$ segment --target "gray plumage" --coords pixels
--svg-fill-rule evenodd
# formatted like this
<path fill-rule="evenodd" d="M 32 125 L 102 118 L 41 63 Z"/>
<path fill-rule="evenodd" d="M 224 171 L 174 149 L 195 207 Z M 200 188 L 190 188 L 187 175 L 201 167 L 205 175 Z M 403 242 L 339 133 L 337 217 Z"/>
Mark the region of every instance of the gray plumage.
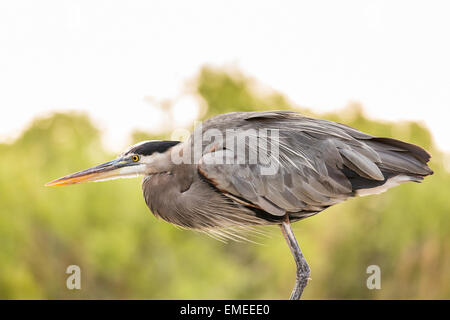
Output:
<path fill-rule="evenodd" d="M 299 299 L 309 279 L 309 268 L 290 226 L 290 222 L 300 220 L 318 213 L 331 206 L 354 196 L 380 193 L 398 184 L 410 181 L 419 182 L 426 176 L 433 173 L 427 165 L 431 155 L 418 146 L 390 138 L 374 137 L 339 123 L 309 118 L 294 112 L 284 111 L 259 112 L 224 114 L 211 118 L 195 129 L 188 141 L 181 143 L 177 141 L 147 141 L 131 147 L 116 159 L 89 169 L 49 182 L 48 186 L 66 185 L 89 181 L 98 181 L 124 177 L 144 176 L 142 187 L 146 203 L 154 214 L 171 223 L 182 227 L 204 231 L 219 239 L 243 239 L 240 230 L 252 230 L 252 226 L 274 224 L 279 224 L 297 266 L 296 283 L 290 299 Z M 189 161 L 175 161 L 177 155 Z"/>
<path fill-rule="evenodd" d="M 165 172 L 147 176 L 142 184 L 146 202 L 154 214 L 170 222 L 183 227 L 211 231 L 221 228 L 250 225 L 279 224 L 285 214 L 293 221 L 308 217 L 348 198 L 361 194 L 377 193 L 390 186 L 389 180 L 399 183 L 409 181 L 419 182 L 426 176 L 433 173 L 426 164 L 430 158 L 429 154 L 420 147 L 393 139 L 374 137 L 344 125 L 330 121 L 308 118 L 294 112 L 284 111 L 271 111 L 267 112 L 236 113 L 222 114 L 203 122 L 202 133 L 213 128 L 223 133 L 231 128 L 240 129 L 242 134 L 248 130 L 278 128 L 280 141 L 279 156 L 281 164 L 276 175 L 261 175 L 259 166 L 254 164 L 204 164 L 202 160 L 212 154 L 223 153 L 225 142 L 215 145 L 212 152 L 208 147 L 211 141 L 204 141 L 202 156 L 199 162 L 188 165 L 173 165 Z M 187 152 L 193 147 L 192 136 L 189 140 L 178 147 Z M 170 150 L 166 151 L 168 163 Z"/>

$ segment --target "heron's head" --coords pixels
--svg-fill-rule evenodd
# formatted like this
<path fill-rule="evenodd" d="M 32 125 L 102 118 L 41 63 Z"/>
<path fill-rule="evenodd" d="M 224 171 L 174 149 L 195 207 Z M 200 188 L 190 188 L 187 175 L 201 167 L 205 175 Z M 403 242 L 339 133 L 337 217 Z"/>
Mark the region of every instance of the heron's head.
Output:
<path fill-rule="evenodd" d="M 119 178 L 130 178 L 164 171 L 168 164 L 168 157 L 166 152 L 171 148 L 181 142 L 178 141 L 144 141 L 133 146 L 124 152 L 116 159 L 96 166 L 91 168 L 74 173 L 52 181 L 46 184 L 46 186 L 61 186 L 86 182 L 101 181 Z"/>

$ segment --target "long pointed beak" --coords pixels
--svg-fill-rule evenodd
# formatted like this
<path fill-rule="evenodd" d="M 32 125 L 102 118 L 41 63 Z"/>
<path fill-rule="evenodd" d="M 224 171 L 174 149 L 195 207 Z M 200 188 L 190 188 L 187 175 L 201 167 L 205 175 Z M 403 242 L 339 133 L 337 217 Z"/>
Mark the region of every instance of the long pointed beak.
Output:
<path fill-rule="evenodd" d="M 126 166 L 133 165 L 133 163 L 130 163 L 121 159 L 110 161 L 88 169 L 54 180 L 44 185 L 47 186 L 62 186 L 81 183 L 83 182 L 98 181 L 113 179 L 113 178 L 118 177 L 122 174 L 121 168 Z"/>

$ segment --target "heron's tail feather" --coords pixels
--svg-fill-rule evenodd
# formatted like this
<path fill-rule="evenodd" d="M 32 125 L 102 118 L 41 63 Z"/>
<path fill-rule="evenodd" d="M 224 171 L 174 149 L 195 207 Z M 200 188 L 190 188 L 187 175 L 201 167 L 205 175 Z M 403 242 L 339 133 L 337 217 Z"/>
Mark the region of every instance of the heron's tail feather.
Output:
<path fill-rule="evenodd" d="M 393 173 L 409 175 L 420 178 L 433 174 L 433 171 L 429 168 L 427 164 L 431 157 L 431 155 L 425 150 L 419 146 L 393 139 L 389 138 L 373 138 L 366 143 L 375 150 L 380 156 L 382 163 L 378 165 L 381 170 Z"/>
<path fill-rule="evenodd" d="M 421 182 L 424 177 L 433 174 L 433 171 L 429 168 L 427 164 L 431 157 L 429 153 L 419 146 L 389 138 L 381 138 L 375 137 L 364 141 L 364 142 L 378 154 L 381 161 L 377 165 L 384 177 L 384 180 L 378 181 L 366 178 L 356 175 L 350 170 L 346 170 L 344 173 L 349 179 L 352 184 L 352 188 L 357 195 L 366 195 L 379 193 L 383 192 L 392 187 L 402 183 L 411 181 L 416 182 Z"/>

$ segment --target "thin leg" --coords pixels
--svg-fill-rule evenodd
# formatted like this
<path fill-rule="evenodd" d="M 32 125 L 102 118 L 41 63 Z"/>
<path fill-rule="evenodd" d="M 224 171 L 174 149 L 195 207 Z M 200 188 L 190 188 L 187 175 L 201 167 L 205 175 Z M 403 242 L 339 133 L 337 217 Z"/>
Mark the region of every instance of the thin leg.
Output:
<path fill-rule="evenodd" d="M 288 215 L 286 215 L 285 219 L 280 226 L 284 237 L 289 247 L 297 265 L 296 280 L 295 286 L 290 296 L 290 300 L 298 300 L 301 296 L 305 287 L 306 287 L 309 277 L 310 273 L 310 269 L 301 251 L 294 234 L 291 228 Z"/>

